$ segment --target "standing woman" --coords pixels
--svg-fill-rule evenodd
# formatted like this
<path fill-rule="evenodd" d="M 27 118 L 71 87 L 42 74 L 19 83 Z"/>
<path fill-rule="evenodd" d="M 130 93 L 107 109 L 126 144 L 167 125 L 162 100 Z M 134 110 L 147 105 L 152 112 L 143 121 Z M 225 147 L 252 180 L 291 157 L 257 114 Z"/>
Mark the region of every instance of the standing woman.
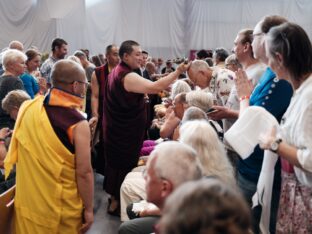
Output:
<path fill-rule="evenodd" d="M 3 64 L 4 72 L 0 79 L 0 103 L 1 103 L 4 98 L 10 91 L 18 89 L 24 90 L 24 85 L 19 76 L 25 72 L 26 67 L 25 62 L 27 59 L 26 55 L 22 52 L 15 49 L 10 49 L 5 51 L 3 57 Z M 4 127 L 7 127 L 13 130 L 15 122 L 3 109 L 0 104 L 0 129 Z"/>
<path fill-rule="evenodd" d="M 21 79 L 24 85 L 26 91 L 32 99 L 33 99 L 35 95 L 39 92 L 39 86 L 38 82 L 35 77 L 36 73 L 37 72 L 40 65 L 41 58 L 41 54 L 36 50 L 32 49 L 28 49 L 25 53 L 27 57 L 26 66 L 27 67 L 25 73 L 20 76 Z"/>
<path fill-rule="evenodd" d="M 260 142 L 260 146 L 264 149 L 268 149 L 278 154 L 282 160 L 282 188 L 278 214 L 277 229 L 277 233 L 312 233 L 312 133 L 312 49 L 311 42 L 307 34 L 300 26 L 293 23 L 285 23 L 271 29 L 266 38 L 266 50 L 269 60 L 269 65 L 278 77 L 288 80 L 293 85 L 294 93 L 291 102 L 281 121 L 281 130 L 279 135 L 273 130 L 266 135 L 261 137 Z"/>

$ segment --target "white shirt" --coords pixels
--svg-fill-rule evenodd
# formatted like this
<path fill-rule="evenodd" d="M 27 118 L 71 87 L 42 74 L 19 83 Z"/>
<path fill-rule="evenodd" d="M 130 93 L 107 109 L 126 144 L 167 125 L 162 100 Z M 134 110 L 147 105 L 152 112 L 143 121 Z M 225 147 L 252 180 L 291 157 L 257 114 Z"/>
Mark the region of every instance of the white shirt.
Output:
<path fill-rule="evenodd" d="M 221 68 L 214 68 L 211 81 L 210 82 L 210 89 L 213 94 L 214 94 L 214 98 L 216 99 L 217 105 L 225 106 L 226 104 L 232 88 L 234 85 L 234 79 L 235 73 L 230 70 Z"/>
<path fill-rule="evenodd" d="M 281 134 L 284 141 L 298 149 L 297 153 L 297 157 L 300 164 L 304 170 L 294 167 L 295 173 L 299 181 L 303 184 L 309 187 L 312 187 L 312 74 L 301 85 L 294 93 L 289 106 L 287 110 L 282 119 L 281 126 Z"/>
<path fill-rule="evenodd" d="M 254 86 L 255 87 L 262 75 L 265 71 L 267 67 L 265 64 L 259 62 L 247 67 L 245 71 L 249 80 L 252 80 L 252 82 Z M 234 110 L 239 111 L 240 107 L 240 104 L 237 92 L 236 86 L 234 85 L 231 90 L 226 106 L 232 110 Z M 224 127 L 224 131 L 227 131 L 233 124 L 236 120 L 237 119 L 225 119 L 223 122 Z"/>
<path fill-rule="evenodd" d="M 265 71 L 267 67 L 265 64 L 261 63 L 256 63 L 246 68 L 246 70 L 245 71 L 249 80 L 251 80 L 254 86 L 257 84 L 262 75 Z M 240 105 L 239 100 L 237 93 L 236 87 L 235 84 L 232 88 L 231 93 L 228 100 L 227 104 L 227 108 L 228 107 L 233 110 L 239 110 Z"/>

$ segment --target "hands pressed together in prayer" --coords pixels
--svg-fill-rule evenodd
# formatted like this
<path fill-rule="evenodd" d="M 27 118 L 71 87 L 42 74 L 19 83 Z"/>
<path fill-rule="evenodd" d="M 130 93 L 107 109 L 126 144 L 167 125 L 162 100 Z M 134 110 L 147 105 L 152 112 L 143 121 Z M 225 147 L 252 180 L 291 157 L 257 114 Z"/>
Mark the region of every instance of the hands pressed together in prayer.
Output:
<path fill-rule="evenodd" d="M 251 94 L 254 88 L 254 87 L 251 80 L 249 80 L 245 71 L 239 68 L 237 72 L 235 72 L 235 76 L 236 76 L 234 80 L 237 91 L 238 96 L 240 99 L 244 97 L 249 97 Z"/>

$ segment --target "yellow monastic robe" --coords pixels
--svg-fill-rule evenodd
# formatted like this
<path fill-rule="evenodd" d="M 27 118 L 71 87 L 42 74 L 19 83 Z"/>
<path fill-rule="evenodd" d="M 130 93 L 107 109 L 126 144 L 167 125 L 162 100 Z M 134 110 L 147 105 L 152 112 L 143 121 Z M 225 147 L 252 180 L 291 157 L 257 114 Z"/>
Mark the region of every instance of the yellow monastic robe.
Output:
<path fill-rule="evenodd" d="M 75 171 L 75 155 L 70 152 L 62 143 L 54 132 L 43 105 L 44 96 L 39 96 L 33 100 L 25 102 L 20 109 L 19 115 L 16 123 L 9 151 L 5 161 L 6 175 L 11 170 L 12 165 L 16 163 L 16 183 L 15 208 L 15 233 L 40 234 L 60 233 L 65 234 L 77 233 L 82 224 L 82 214 L 83 208 L 81 199 L 78 193 Z"/>

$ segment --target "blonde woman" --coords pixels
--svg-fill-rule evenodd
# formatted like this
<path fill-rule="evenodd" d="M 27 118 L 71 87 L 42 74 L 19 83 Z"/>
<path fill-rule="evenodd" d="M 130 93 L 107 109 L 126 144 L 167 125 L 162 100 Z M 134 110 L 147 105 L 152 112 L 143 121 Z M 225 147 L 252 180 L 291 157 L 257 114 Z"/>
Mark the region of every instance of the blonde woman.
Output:
<path fill-rule="evenodd" d="M 200 161 L 203 166 L 203 174 L 206 176 L 212 176 L 218 178 L 227 184 L 235 187 L 236 185 L 233 168 L 230 163 L 227 157 L 223 144 L 219 139 L 215 131 L 207 121 L 200 120 L 196 120 L 187 122 L 181 126 L 180 131 L 180 142 L 184 143 L 191 146 L 197 151 Z"/>

